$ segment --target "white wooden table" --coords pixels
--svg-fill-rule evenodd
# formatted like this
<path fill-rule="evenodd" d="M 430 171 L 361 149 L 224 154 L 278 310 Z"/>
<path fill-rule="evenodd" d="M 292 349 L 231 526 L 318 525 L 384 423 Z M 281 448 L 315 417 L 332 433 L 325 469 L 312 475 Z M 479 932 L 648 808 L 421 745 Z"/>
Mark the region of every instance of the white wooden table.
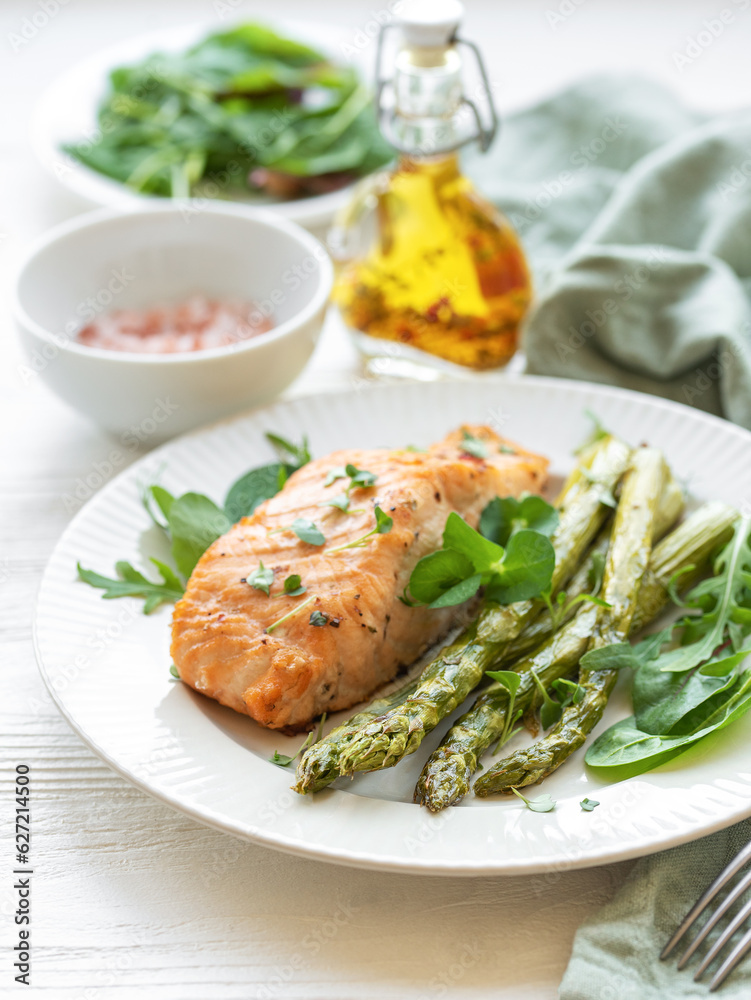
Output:
<path fill-rule="evenodd" d="M 351 870 L 281 855 L 199 826 L 132 788 L 92 755 L 70 730 L 45 692 L 35 664 L 30 632 L 35 594 L 46 559 L 72 513 L 63 498 L 111 452 L 113 441 L 55 399 L 37 377 L 26 381 L 19 373 L 20 356 L 5 308 L 0 309 L 0 401 L 2 500 L 0 567 L 2 828 L 0 902 L 2 921 L 1 997 L 24 989 L 13 981 L 9 948 L 17 939 L 10 839 L 11 775 L 18 762 L 31 766 L 33 816 L 32 981 L 31 994 L 63 1000 L 151 997 L 161 1000 L 293 997 L 332 998 L 494 997 L 515 1000 L 554 997 L 577 925 L 616 890 L 630 867 L 626 864 L 526 878 L 428 878 Z M 629 69 L 660 77 L 693 102 L 711 110 L 749 102 L 743 89 L 751 12 L 728 0 L 734 19 L 687 65 L 676 59 L 718 11 L 694 0 L 680 4 L 592 0 L 469 0 L 467 35 L 481 41 L 505 108 L 524 103 L 589 70 Z M 34 162 L 25 133 L 31 107 L 42 87 L 76 59 L 129 34 L 196 19 L 216 20 L 227 6 L 249 16 L 278 14 L 336 20 L 360 30 L 383 3 L 287 0 L 273 8 L 246 0 L 230 0 L 223 6 L 207 0 L 5 0 L 0 8 L 0 279 L 4 286 L 19 251 L 30 238 L 84 208 L 55 186 Z M 355 353 L 330 325 L 309 369 L 292 391 L 305 392 L 348 383 L 357 371 Z"/>

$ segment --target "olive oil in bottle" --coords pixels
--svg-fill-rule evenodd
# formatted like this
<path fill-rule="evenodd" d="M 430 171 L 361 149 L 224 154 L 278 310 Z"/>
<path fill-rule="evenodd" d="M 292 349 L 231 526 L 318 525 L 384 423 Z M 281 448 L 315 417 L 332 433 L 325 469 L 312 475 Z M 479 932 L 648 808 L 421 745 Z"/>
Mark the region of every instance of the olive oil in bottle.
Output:
<path fill-rule="evenodd" d="M 531 283 L 526 260 L 516 233 L 502 214 L 479 195 L 461 171 L 457 150 L 475 139 L 486 150 L 495 134 L 496 120 L 484 71 L 475 48 L 490 115 L 490 126 L 483 125 L 476 102 L 463 94 L 461 46 L 468 46 L 456 36 L 463 9 L 456 0 L 435 0 L 410 5 L 400 24 L 402 44 L 396 58 L 392 81 L 379 79 L 379 110 L 382 132 L 400 153 L 395 167 L 362 181 L 351 204 L 338 216 L 328 242 L 339 264 L 334 297 L 345 323 L 367 355 L 402 357 L 425 364 L 436 358 L 473 369 L 494 369 L 507 363 L 517 348 L 519 327 L 531 300 Z M 379 44 L 379 76 L 382 56 Z"/>

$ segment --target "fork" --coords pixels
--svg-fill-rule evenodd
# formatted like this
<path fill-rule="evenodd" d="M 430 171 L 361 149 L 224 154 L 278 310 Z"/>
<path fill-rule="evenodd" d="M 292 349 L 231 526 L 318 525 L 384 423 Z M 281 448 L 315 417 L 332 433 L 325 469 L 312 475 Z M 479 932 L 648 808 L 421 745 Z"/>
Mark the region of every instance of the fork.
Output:
<path fill-rule="evenodd" d="M 660 955 L 661 960 L 666 959 L 678 943 L 712 901 L 751 860 L 751 843 L 748 843 L 735 857 L 699 899 L 684 919 Z M 751 885 L 751 870 L 733 886 L 686 949 L 676 966 L 680 970 L 684 968 L 711 931 Z M 712 961 L 717 957 L 736 932 L 751 915 L 751 899 L 736 913 L 702 959 L 694 976 L 694 981 L 699 981 Z M 751 930 L 748 930 L 726 958 L 710 982 L 710 992 L 715 991 L 751 949 Z"/>

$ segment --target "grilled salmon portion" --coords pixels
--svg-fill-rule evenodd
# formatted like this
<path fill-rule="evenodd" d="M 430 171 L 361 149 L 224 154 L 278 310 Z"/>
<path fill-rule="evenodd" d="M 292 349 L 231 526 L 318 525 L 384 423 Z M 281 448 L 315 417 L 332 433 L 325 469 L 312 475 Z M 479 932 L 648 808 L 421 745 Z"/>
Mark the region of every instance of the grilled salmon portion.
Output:
<path fill-rule="evenodd" d="M 458 618 L 462 608 L 409 608 L 399 600 L 419 559 L 440 547 L 447 515 L 454 510 L 475 527 L 484 507 L 492 497 L 540 491 L 546 479 L 547 460 L 503 439 L 485 425 L 460 428 L 424 453 L 402 450 L 339 451 L 309 463 L 290 476 L 282 491 L 215 541 L 200 559 L 173 614 L 171 654 L 184 683 L 272 729 L 300 730 L 322 713 L 348 708 L 366 698 L 445 634 Z M 374 486 L 351 489 L 349 513 L 327 504 L 349 484 L 347 477 L 325 486 L 329 470 L 349 464 L 375 475 Z M 301 540 L 289 527 L 297 517 L 313 521 L 327 539 L 321 547 Z M 373 534 L 361 545 L 334 551 L 374 530 L 376 504 L 394 520 L 389 533 Z M 269 595 L 246 582 L 261 562 L 275 574 Z M 465 432 L 486 443 L 486 459 L 464 451 Z M 293 598 L 284 593 L 285 578 L 298 574 L 306 592 Z M 296 612 L 279 625 L 273 624 L 292 611 Z"/>

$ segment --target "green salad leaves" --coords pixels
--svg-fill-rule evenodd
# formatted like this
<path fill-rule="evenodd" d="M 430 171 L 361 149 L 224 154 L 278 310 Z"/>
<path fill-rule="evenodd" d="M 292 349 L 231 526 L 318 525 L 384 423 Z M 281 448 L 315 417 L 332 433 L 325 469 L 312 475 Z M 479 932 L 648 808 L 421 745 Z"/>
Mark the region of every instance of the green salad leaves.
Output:
<path fill-rule="evenodd" d="M 688 613 L 674 625 L 632 647 L 612 646 L 598 650 L 599 662 L 581 663 L 590 669 L 613 669 L 623 665 L 636 670 L 633 688 L 633 715 L 609 728 L 589 748 L 585 760 L 592 767 L 613 770 L 619 779 L 641 773 L 664 763 L 709 734 L 722 729 L 751 709 L 751 570 L 750 518 L 737 522 L 734 535 L 716 559 L 714 575 L 693 588 L 683 603 Z"/>
<path fill-rule="evenodd" d="M 377 168 L 391 159 L 394 152 L 380 135 L 370 95 L 351 66 L 335 64 L 320 51 L 280 35 L 261 24 L 244 23 L 224 32 L 211 34 L 186 51 L 156 53 L 133 65 L 116 68 L 110 75 L 110 89 L 99 109 L 96 137 L 63 146 L 66 153 L 100 173 L 145 194 L 185 198 L 195 195 L 234 197 L 259 189 L 281 198 L 323 193 Z"/>

